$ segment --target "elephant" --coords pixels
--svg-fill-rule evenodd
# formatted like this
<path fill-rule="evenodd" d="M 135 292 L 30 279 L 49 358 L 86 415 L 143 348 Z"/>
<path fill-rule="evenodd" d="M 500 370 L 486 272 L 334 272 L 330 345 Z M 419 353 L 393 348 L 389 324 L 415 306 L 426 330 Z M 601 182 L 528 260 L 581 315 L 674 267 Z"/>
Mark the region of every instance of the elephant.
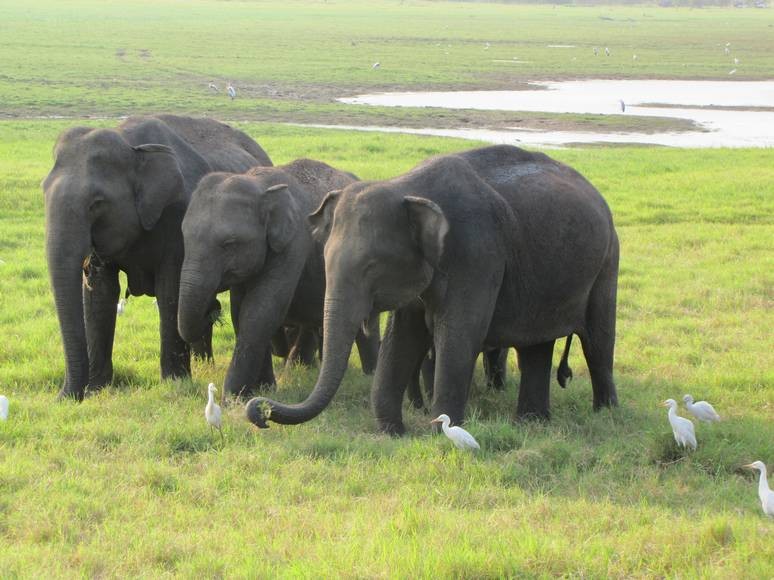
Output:
<path fill-rule="evenodd" d="M 66 374 L 60 396 L 82 400 L 87 389 L 98 389 L 113 380 L 112 354 L 119 292 L 118 271 L 126 272 L 129 294 L 156 296 L 160 319 L 160 362 L 162 378 L 190 376 L 190 348 L 177 333 L 177 306 L 180 269 L 183 261 L 182 219 L 191 194 L 200 178 L 214 170 L 243 171 L 257 165 L 272 165 L 271 160 L 258 144 L 242 132 L 215 121 L 168 115 L 128 117 L 117 129 L 77 127 L 62 132 L 54 148 L 54 165 L 42 184 L 45 195 L 47 261 L 64 350 Z M 211 355 L 211 325 L 190 340 L 199 344 L 199 353 Z M 215 301 L 209 305 L 210 314 L 219 307 Z"/>
<path fill-rule="evenodd" d="M 432 416 L 447 414 L 455 424 L 462 422 L 476 356 L 483 348 L 517 348 L 521 370 L 516 418 L 550 418 L 549 387 L 554 342 L 558 338 L 578 334 L 591 376 L 594 409 L 618 404 L 613 372 L 619 244 L 610 209 L 598 191 L 577 171 L 542 154 L 507 146 L 492 146 L 429 159 L 403 175 L 386 181 L 353 184 L 328 194 L 310 218 L 313 229 L 328 238 L 325 246 L 326 284 L 323 362 L 314 389 L 303 402 L 288 405 L 259 396 L 246 404 L 248 420 L 263 428 L 268 420 L 283 424 L 298 424 L 314 418 L 329 404 L 343 378 L 348 350 L 361 321 L 383 311 L 392 311 L 382 341 L 371 393 L 372 407 L 380 430 L 395 435 L 403 434 L 402 399 L 411 374 L 432 343 L 436 353 Z"/>
<path fill-rule="evenodd" d="M 205 177 L 194 192 L 182 225 L 185 253 L 181 276 L 178 318 L 180 335 L 187 340 L 201 335 L 206 325 L 208 307 L 218 292 L 230 289 L 232 318 L 236 334 L 236 344 L 225 381 L 225 391 L 235 395 L 248 395 L 275 382 L 271 362 L 271 341 L 275 337 L 275 345 L 298 334 L 295 346 L 287 350 L 292 360 L 294 347 L 302 351 L 301 357 L 309 363 L 318 347 L 317 332 L 323 325 L 323 301 L 325 294 L 323 243 L 313 239 L 306 218 L 327 192 L 356 182 L 356 177 L 314 160 L 300 159 L 283 166 L 254 168 L 243 174 L 216 172 Z M 379 348 L 378 317 L 369 322 L 370 333 L 357 332 L 357 341 L 364 371 L 373 373 Z"/>

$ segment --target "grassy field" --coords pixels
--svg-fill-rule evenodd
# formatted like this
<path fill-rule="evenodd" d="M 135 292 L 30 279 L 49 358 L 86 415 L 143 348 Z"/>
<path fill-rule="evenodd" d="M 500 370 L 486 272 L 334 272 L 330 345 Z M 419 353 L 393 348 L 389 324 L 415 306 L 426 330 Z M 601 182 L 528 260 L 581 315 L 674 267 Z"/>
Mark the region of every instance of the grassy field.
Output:
<path fill-rule="evenodd" d="M 586 8 L 426 2 L 33 1 L 0 3 L 0 144 L 0 392 L 11 399 L 11 419 L 0 423 L 0 577 L 582 577 L 774 577 L 774 522 L 761 515 L 754 475 L 740 466 L 758 458 L 774 467 L 774 273 L 774 150 L 684 150 L 632 147 L 569 149 L 550 153 L 583 172 L 611 204 L 622 245 L 616 369 L 621 408 L 594 414 L 587 370 L 577 344 L 570 359 L 576 378 L 567 390 L 553 388 L 550 424 L 513 424 L 518 373 L 511 355 L 508 388 L 502 393 L 489 392 L 477 368 L 466 425 L 483 447 L 477 456 L 456 452 L 444 438 L 431 436 L 428 416 L 406 407 L 407 436 L 398 440 L 377 435 L 368 402 L 370 383 L 356 357 L 331 408 L 307 425 L 258 431 L 244 420 L 242 406 L 232 401 L 226 411 L 225 444 L 210 434 L 203 417 L 207 382 L 222 383 L 234 341 L 229 322 L 216 327 L 216 364 L 195 363 L 193 381 L 159 381 L 157 313 L 150 297 L 132 298 L 118 324 L 114 385 L 79 405 L 54 401 L 65 370 L 43 251 L 43 199 L 39 184 L 51 166 L 51 150 L 58 132 L 77 123 L 114 126 L 118 115 L 153 112 L 195 113 L 233 122 L 258 140 L 277 164 L 308 155 L 373 180 L 397 175 L 430 155 L 470 148 L 472 141 L 298 128 L 277 121 L 426 126 L 497 126 L 520 116 L 524 126 L 647 130 L 669 121 L 617 117 L 374 108 L 337 105 L 333 97 L 365 91 L 435 87 L 517 88 L 528 79 L 602 77 L 727 78 L 732 59 L 741 59 L 736 78 L 774 78 L 774 10 L 665 10 L 649 6 Z M 726 420 L 714 426 L 696 425 L 700 448 L 687 456 L 675 448 L 661 400 L 686 394 L 711 401 Z M 277 361 L 279 400 L 302 400 L 317 378 L 315 369 L 281 370 Z M 208 82 L 235 82 L 240 96 L 234 101 L 207 91 Z M 592 46 L 610 46 L 612 57 L 593 57 Z"/>
<path fill-rule="evenodd" d="M 196 365 L 194 382 L 158 382 L 157 314 L 150 298 L 133 298 L 118 325 L 115 386 L 79 405 L 53 402 L 64 368 L 44 261 L 41 178 L 49 168 L 51 143 L 68 122 L 30 121 L 0 123 L 0 390 L 11 398 L 11 421 L 0 424 L 0 565 L 4 576 L 240 576 L 477 577 L 514 575 L 771 577 L 774 572 L 774 523 L 762 517 L 753 476 L 739 467 L 755 458 L 771 462 L 774 437 L 774 362 L 770 345 L 772 317 L 772 195 L 774 155 L 770 150 L 698 151 L 627 148 L 558 151 L 555 156 L 576 166 L 598 186 L 612 206 L 622 243 L 617 370 L 621 409 L 592 414 L 590 382 L 578 348 L 570 359 L 577 377 L 568 390 L 553 391 L 554 418 L 550 424 L 514 425 L 508 420 L 516 401 L 515 370 L 504 394 L 488 393 L 478 370 L 467 425 L 484 448 L 477 457 L 455 452 L 444 438 L 431 436 L 427 416 L 407 408 L 408 437 L 396 440 L 376 435 L 368 403 L 370 380 L 359 374 L 356 357 L 335 402 L 321 417 L 304 426 L 256 431 L 245 421 L 239 404 L 227 408 L 225 446 L 211 436 L 202 416 L 207 381 L 222 382 L 233 338 L 230 324 L 217 327 L 215 366 Z M 471 146 L 469 142 L 405 136 L 303 130 L 276 125 L 244 124 L 279 163 L 307 154 L 374 179 L 397 174 L 429 155 Z M 715 426 L 698 425 L 699 451 L 686 457 L 675 449 L 661 400 L 687 393 L 711 400 L 727 420 Z M 316 372 L 299 369 L 281 375 L 278 398 L 298 401 L 312 387 Z"/>
<path fill-rule="evenodd" d="M 687 128 L 685 123 L 627 116 L 510 114 L 409 108 L 391 109 L 337 104 L 335 98 L 365 91 L 459 87 L 518 88 L 526 81 L 543 78 L 727 78 L 731 68 L 737 69 L 734 79 L 774 78 L 774 10 L 664 9 L 651 6 L 586 8 L 402 1 L 240 2 L 162 0 L 123 2 L 108 0 L 68 2 L 7 0 L 0 5 L 0 115 L 116 116 L 130 113 L 175 110 L 242 120 L 421 126 L 505 125 L 518 119 L 522 127 L 544 127 L 547 122 L 570 129 L 650 130 L 667 123 L 676 130 Z M 230 101 L 223 92 L 229 80 L 238 88 L 238 99 Z M 594 46 L 611 48 L 611 57 L 592 55 Z M 206 86 L 216 80 L 221 92 L 214 96 Z M 724 53 L 725 43 L 730 43 L 731 54 Z"/>

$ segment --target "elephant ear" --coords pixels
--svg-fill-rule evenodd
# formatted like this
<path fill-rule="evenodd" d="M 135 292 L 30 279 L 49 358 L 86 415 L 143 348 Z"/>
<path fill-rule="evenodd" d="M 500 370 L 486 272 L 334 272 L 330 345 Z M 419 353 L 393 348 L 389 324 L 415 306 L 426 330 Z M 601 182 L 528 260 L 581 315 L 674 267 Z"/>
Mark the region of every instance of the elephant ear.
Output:
<path fill-rule="evenodd" d="M 276 253 L 282 252 L 296 235 L 298 227 L 298 210 L 287 184 L 279 184 L 270 187 L 264 192 L 261 198 L 261 212 L 266 217 L 268 246 Z"/>
<path fill-rule="evenodd" d="M 184 184 L 183 177 L 174 152 L 169 146 L 158 144 L 143 144 L 132 148 L 136 154 L 135 200 L 140 221 L 144 229 L 149 230 L 154 227 L 166 207 L 184 198 Z"/>
<path fill-rule="evenodd" d="M 411 234 L 415 242 L 419 247 L 423 256 L 434 268 L 438 269 L 442 258 L 446 236 L 449 230 L 449 224 L 441 208 L 433 201 L 423 198 L 411 196 L 405 196 L 404 201 L 408 214 Z"/>
<path fill-rule="evenodd" d="M 320 205 L 313 213 L 308 216 L 308 220 L 310 224 L 313 237 L 318 241 L 324 243 L 327 239 L 329 235 L 335 209 L 339 199 L 342 190 L 334 190 L 327 193 Z"/>

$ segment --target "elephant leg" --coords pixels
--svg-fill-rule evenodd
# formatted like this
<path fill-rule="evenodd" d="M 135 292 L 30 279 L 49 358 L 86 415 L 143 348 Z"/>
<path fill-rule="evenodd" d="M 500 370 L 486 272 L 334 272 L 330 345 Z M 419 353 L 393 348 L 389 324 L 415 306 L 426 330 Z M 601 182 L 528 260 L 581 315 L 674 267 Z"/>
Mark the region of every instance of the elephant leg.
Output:
<path fill-rule="evenodd" d="M 102 264 L 96 256 L 91 256 L 88 281 L 90 288 L 83 287 L 84 314 L 89 362 L 89 389 L 100 389 L 112 380 L 113 373 L 112 358 L 116 321 L 117 308 L 120 292 L 117 266 L 112 264 Z"/>
<path fill-rule="evenodd" d="M 488 385 L 496 390 L 500 391 L 505 388 L 507 373 L 507 367 L 508 349 L 494 348 L 496 349 L 484 349 L 482 358 L 485 373 Z"/>
<path fill-rule="evenodd" d="M 413 372 L 407 388 L 407 395 L 410 402 L 415 409 L 423 409 L 427 412 L 424 402 L 420 380 L 421 377 L 422 367 L 427 358 L 426 356 L 421 359 Z"/>
<path fill-rule="evenodd" d="M 307 367 L 313 367 L 316 363 L 316 355 L 318 348 L 318 338 L 316 329 L 309 326 L 301 326 L 298 331 L 297 336 L 287 358 L 287 364 L 291 365 L 296 364 L 300 364 Z"/>
<path fill-rule="evenodd" d="M 521 373 L 518 401 L 516 414 L 519 419 L 535 418 L 550 419 L 549 397 L 550 387 L 550 375 L 554 344 L 555 340 L 547 342 L 517 349 L 519 366 Z"/>
<path fill-rule="evenodd" d="M 215 322 L 219 317 L 222 310 L 220 302 L 215 298 L 209 310 L 209 315 L 212 322 L 208 326 L 202 339 L 190 345 L 193 356 L 197 359 L 209 362 L 214 362 L 212 346 L 213 327 Z"/>
<path fill-rule="evenodd" d="M 155 273 L 155 292 L 160 320 L 160 338 L 161 372 L 162 378 L 182 378 L 190 376 L 190 346 L 181 337 L 178 332 L 178 323 L 177 319 L 179 294 L 180 261 L 170 255 L 160 266 Z"/>
<path fill-rule="evenodd" d="M 618 400 L 613 375 L 613 369 L 616 323 L 616 297 L 617 257 L 608 272 L 603 271 L 590 293 L 585 330 L 579 335 L 591 378 L 593 394 L 593 406 L 596 411 L 603 407 L 617 406 Z"/>
<path fill-rule="evenodd" d="M 435 363 L 436 359 L 434 346 L 431 346 L 427 354 L 423 359 L 421 365 L 421 369 L 422 383 L 424 384 L 425 394 L 428 400 L 432 401 L 434 390 L 435 368 Z"/>
<path fill-rule="evenodd" d="M 271 343 L 273 355 L 286 359 L 289 357 L 291 348 L 288 338 L 288 333 L 290 329 L 284 327 L 274 334 Z"/>
<path fill-rule="evenodd" d="M 402 403 L 404 392 L 413 372 L 419 367 L 422 358 L 429 348 L 430 336 L 425 325 L 423 310 L 413 306 L 397 310 L 391 314 L 379 352 L 372 393 L 372 405 L 379 429 L 393 435 L 402 435 L 405 431 L 402 419 Z"/>
<path fill-rule="evenodd" d="M 364 374 L 368 375 L 372 375 L 376 368 L 380 344 L 380 316 L 371 316 L 367 322 L 367 333 L 360 329 L 356 337 L 356 342 L 361 362 L 361 367 Z"/>

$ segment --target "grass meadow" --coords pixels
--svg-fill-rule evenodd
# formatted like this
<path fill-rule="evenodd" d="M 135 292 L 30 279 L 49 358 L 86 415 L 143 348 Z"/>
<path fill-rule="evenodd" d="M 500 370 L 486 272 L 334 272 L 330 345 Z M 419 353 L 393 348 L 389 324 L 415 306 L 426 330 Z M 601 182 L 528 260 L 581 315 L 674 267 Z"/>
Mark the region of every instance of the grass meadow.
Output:
<path fill-rule="evenodd" d="M 257 139 L 277 164 L 308 155 L 372 180 L 395 176 L 431 155 L 471 148 L 473 141 L 302 128 L 270 121 L 339 119 L 345 107 L 330 101 L 331 90 L 474 86 L 496 88 L 542 76 L 656 76 L 668 78 L 727 78 L 725 42 L 744 54 L 738 76 L 772 79 L 772 11 L 660 10 L 650 6 L 586 8 L 426 2 L 40 2 L 0 4 L 0 149 L 0 392 L 11 400 L 9 421 L 0 423 L 0 577 L 460 577 L 774 577 L 774 522 L 762 516 L 753 473 L 740 468 L 756 458 L 774 464 L 774 253 L 774 149 L 703 150 L 630 147 L 572 148 L 549 153 L 579 170 L 597 186 L 612 208 L 621 243 L 616 371 L 621 407 L 593 414 L 588 373 L 577 341 L 570 359 L 576 378 L 565 391 L 552 384 L 552 422 L 513 423 L 518 375 L 512 353 L 506 391 L 488 391 L 480 367 L 476 369 L 466 425 L 483 447 L 477 456 L 455 451 L 445 438 L 431 435 L 428 416 L 405 406 L 408 435 L 398 440 L 377 434 L 369 406 L 370 378 L 362 376 L 356 354 L 336 399 L 320 417 L 304 425 L 257 431 L 246 420 L 239 401 L 225 409 L 225 444 L 211 435 L 203 416 L 207 382 L 222 384 L 234 341 L 228 320 L 215 329 L 215 364 L 195 363 L 192 381 L 159 381 L 157 312 L 150 297 L 132 297 L 117 326 L 114 384 L 81 404 L 55 401 L 65 368 L 45 261 L 42 179 L 51 167 L 51 149 L 58 133 L 75 124 L 114 126 L 116 115 L 156 111 L 204 114 L 231 122 Z M 725 421 L 697 426 L 698 450 L 688 455 L 676 450 L 661 400 L 687 393 L 712 402 Z M 278 400 L 300 401 L 315 383 L 316 369 L 279 368 Z M 206 93 L 209 80 L 232 81 L 242 89 L 234 102 Z M 422 118 L 433 113 L 411 110 L 393 113 L 356 107 L 351 114 L 381 121 L 390 114 Z M 529 62 L 515 71 L 492 60 L 518 56 Z M 594 45 L 611 47 L 610 60 L 586 58 Z M 547 44 L 574 44 L 575 49 L 545 49 Z"/>

